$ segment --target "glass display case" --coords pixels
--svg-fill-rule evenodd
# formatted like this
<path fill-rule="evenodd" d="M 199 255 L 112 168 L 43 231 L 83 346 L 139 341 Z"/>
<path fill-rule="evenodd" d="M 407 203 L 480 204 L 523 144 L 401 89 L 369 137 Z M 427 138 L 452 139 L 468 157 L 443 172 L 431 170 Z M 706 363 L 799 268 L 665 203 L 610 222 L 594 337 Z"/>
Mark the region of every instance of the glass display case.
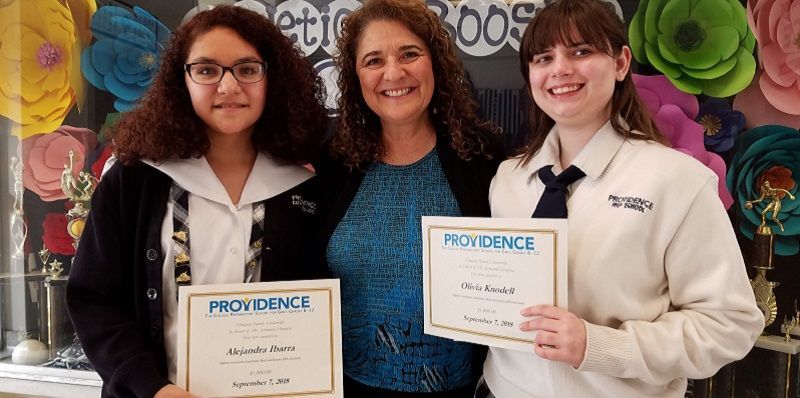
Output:
<path fill-rule="evenodd" d="M 72 260 L 88 209 L 90 199 L 110 150 L 105 137 L 106 131 L 122 112 L 129 110 L 144 90 L 158 66 L 158 55 L 163 49 L 163 41 L 145 41 L 139 40 L 177 27 L 188 10 L 198 6 L 195 1 L 121 3 L 90 0 L 0 0 L 0 136 L 0 330 L 0 392 L 40 396 L 88 397 L 100 395 L 101 381 L 84 354 L 76 337 L 66 308 L 65 291 Z M 137 57 L 123 70 L 118 69 L 131 54 Z M 111 21 L 111 15 L 125 22 Z"/>

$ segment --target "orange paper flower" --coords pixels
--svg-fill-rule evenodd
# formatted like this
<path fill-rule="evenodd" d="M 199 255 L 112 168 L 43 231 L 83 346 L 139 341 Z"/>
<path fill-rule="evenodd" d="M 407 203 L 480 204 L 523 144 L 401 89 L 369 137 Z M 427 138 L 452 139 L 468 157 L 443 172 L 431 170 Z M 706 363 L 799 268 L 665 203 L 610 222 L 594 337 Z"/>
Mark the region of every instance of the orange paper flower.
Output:
<path fill-rule="evenodd" d="M 774 188 L 783 189 L 790 191 L 794 188 L 796 184 L 792 177 L 792 170 L 783 166 L 773 166 L 760 175 L 757 181 L 757 186 L 762 186 L 763 182 L 766 180 L 770 182 L 770 186 Z M 786 192 L 779 192 L 777 195 L 781 198 L 786 196 Z"/>

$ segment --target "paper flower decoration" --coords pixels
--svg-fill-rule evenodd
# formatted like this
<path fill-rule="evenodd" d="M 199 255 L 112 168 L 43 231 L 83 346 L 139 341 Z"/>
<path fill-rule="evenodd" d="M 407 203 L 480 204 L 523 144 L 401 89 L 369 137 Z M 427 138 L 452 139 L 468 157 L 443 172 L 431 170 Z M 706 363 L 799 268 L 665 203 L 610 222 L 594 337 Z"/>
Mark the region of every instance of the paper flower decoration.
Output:
<path fill-rule="evenodd" d="M 160 63 L 160 58 L 170 34 L 169 30 L 160 22 L 144 10 L 135 6 L 132 13 L 124 8 L 116 6 L 104 6 L 97 11 L 91 21 L 91 29 L 98 40 L 81 54 L 81 70 L 89 82 L 99 89 L 111 92 L 117 98 L 114 104 L 115 109 L 121 112 L 127 111 L 133 108 L 153 79 Z"/>
<path fill-rule="evenodd" d="M 5 5 L 0 13 L 0 114 L 12 120 L 11 133 L 22 138 L 37 134 L 51 132 L 59 126 L 75 103 L 76 91 L 82 92 L 82 80 L 73 76 L 79 60 L 72 55 L 77 42 L 73 17 L 69 9 L 56 0 L 42 0 L 38 1 L 16 0 Z"/>
<path fill-rule="evenodd" d="M 24 164 L 23 177 L 23 185 L 40 196 L 43 201 L 54 201 L 66 198 L 61 188 L 61 177 L 67 162 L 69 151 L 73 151 L 74 155 L 73 177 L 77 179 L 79 172 L 83 169 L 87 151 L 92 151 L 97 145 L 96 135 L 92 130 L 67 126 L 62 126 L 53 133 L 32 136 L 22 141 L 23 160 Z"/>
<path fill-rule="evenodd" d="M 705 145 L 713 151 L 719 153 L 728 151 L 733 147 L 735 138 L 744 125 L 745 121 L 744 115 L 741 112 L 732 110 L 730 105 L 726 100 L 712 98 L 700 105 L 699 112 L 695 120 L 703 127 Z"/>
<path fill-rule="evenodd" d="M 92 17 L 97 10 L 97 4 L 95 0 L 67 0 L 61 2 L 66 4 L 72 15 L 74 22 L 77 39 L 84 45 L 89 45 L 92 39 L 92 33 L 90 27 L 90 21 Z M 75 53 L 79 54 L 80 52 Z"/>
<path fill-rule="evenodd" d="M 72 244 L 74 240 L 69 234 L 67 230 L 68 222 L 64 213 L 48 213 L 45 218 L 42 224 L 43 230 L 43 242 L 46 248 L 52 252 L 58 254 L 70 256 L 75 254 L 75 249 Z"/>
<path fill-rule="evenodd" d="M 796 127 L 800 127 L 800 115 L 791 115 L 787 113 L 779 111 L 767 101 L 762 91 L 759 86 L 760 76 L 763 72 L 757 70 L 755 80 L 743 91 L 735 96 L 733 103 L 733 109 L 740 111 L 745 115 L 745 129 L 749 129 L 760 126 L 767 125 L 778 125 Z"/>
<path fill-rule="evenodd" d="M 714 97 L 727 97 L 742 91 L 753 78 L 756 64 L 752 54 L 755 44 L 755 39 L 747 24 L 745 8 L 736 0 L 641 0 L 630 24 L 629 37 L 633 54 L 637 61 L 644 64 L 650 64 L 670 79 L 675 86 L 682 91 L 693 94 L 704 94 Z"/>
<path fill-rule="evenodd" d="M 794 115 L 800 115 L 800 2 L 789 0 L 760 0 L 748 2 L 747 10 L 748 20 L 758 42 L 759 56 L 761 66 L 765 72 L 759 79 L 759 85 L 768 101 L 777 109 L 783 112 Z"/>
<path fill-rule="evenodd" d="M 724 161 L 720 156 L 705 149 L 703 127 L 694 120 L 698 113 L 699 107 L 697 100 L 694 96 L 684 93 L 676 89 L 667 78 L 661 75 L 653 76 L 646 76 L 634 74 L 633 78 L 637 91 L 653 117 L 659 130 L 667 139 L 673 148 L 693 157 L 711 169 L 719 178 L 718 193 L 721 200 L 726 209 L 731 206 L 733 200 L 725 185 L 726 175 L 726 166 Z"/>
<path fill-rule="evenodd" d="M 66 5 L 72 15 L 75 27 L 76 41 L 73 51 L 74 56 L 70 76 L 70 83 L 75 94 L 76 107 L 82 111 L 85 101 L 85 82 L 80 70 L 80 55 L 90 44 L 93 36 L 90 27 L 90 19 L 97 10 L 97 4 L 95 0 L 66 0 Z"/>
<path fill-rule="evenodd" d="M 740 231 L 751 240 L 761 221 L 761 213 L 770 202 L 769 198 L 754 205 L 753 209 L 745 209 L 746 201 L 759 199 L 761 185 L 764 180 L 769 180 L 772 187 L 785 189 L 798 197 L 798 179 L 800 175 L 800 130 L 776 125 L 768 125 L 749 130 L 740 136 L 737 152 L 732 161 L 726 184 L 736 195 L 736 210 L 741 216 Z M 777 255 L 790 256 L 800 252 L 800 197 L 795 200 L 783 199 L 777 218 L 783 225 L 783 231 L 771 218 L 771 212 L 767 214 L 766 221 L 775 235 L 775 251 Z"/>
<path fill-rule="evenodd" d="M 106 163 L 113 153 L 113 147 L 110 145 L 105 145 L 100 152 L 92 164 L 90 170 L 91 168 L 92 175 L 98 179 L 101 179 L 103 173 L 102 173 Z"/>

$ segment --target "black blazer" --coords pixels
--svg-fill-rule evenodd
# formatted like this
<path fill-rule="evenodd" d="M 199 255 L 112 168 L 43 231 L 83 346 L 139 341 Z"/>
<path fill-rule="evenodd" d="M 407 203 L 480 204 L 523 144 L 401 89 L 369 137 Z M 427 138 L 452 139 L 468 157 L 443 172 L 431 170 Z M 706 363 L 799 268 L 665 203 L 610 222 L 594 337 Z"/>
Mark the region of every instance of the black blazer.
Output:
<path fill-rule="evenodd" d="M 67 288 L 67 306 L 84 351 L 103 380 L 102 397 L 151 397 L 164 385 L 169 384 L 163 335 L 162 299 L 175 300 L 162 295 L 162 277 L 163 259 L 160 231 L 165 214 L 172 180 L 160 171 L 141 163 L 126 167 L 118 163 L 105 174 L 92 199 L 92 206 L 69 277 Z M 307 203 L 293 203 L 292 196 L 299 195 L 306 201 L 316 202 L 319 194 L 318 179 L 314 177 L 281 194 L 267 200 L 264 245 L 272 250 L 265 250 L 262 256 L 261 281 L 268 281 L 315 278 L 328 275 L 316 246 L 307 238 L 319 228 L 320 218 L 318 212 L 311 214 Z"/>

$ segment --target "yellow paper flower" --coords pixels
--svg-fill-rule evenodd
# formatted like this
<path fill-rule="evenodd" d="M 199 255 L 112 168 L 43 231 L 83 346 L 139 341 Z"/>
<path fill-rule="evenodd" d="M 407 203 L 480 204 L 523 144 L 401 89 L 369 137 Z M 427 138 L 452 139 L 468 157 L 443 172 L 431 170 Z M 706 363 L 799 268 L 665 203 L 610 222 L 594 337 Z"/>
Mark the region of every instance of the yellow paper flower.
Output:
<path fill-rule="evenodd" d="M 70 10 L 73 18 L 75 28 L 75 32 L 79 41 L 85 46 L 91 43 L 92 33 L 90 27 L 91 18 L 97 10 L 97 5 L 95 0 L 60 0 L 61 3 L 65 3 L 66 7 Z"/>
<path fill-rule="evenodd" d="M 91 44 L 92 34 L 90 27 L 91 18 L 97 10 L 96 0 L 59 0 L 63 3 L 65 1 L 67 7 L 70 11 L 73 18 L 77 40 L 73 49 L 72 54 L 78 55 L 73 58 L 72 67 L 70 73 L 70 83 L 76 96 L 76 104 L 79 110 L 82 110 L 85 100 L 85 80 L 80 69 L 80 56 L 85 48 Z"/>
<path fill-rule="evenodd" d="M 75 102 L 75 91 L 71 83 L 74 67 L 73 53 L 77 40 L 73 18 L 69 9 L 56 0 L 14 0 L 0 11 L 0 114 L 15 122 L 10 133 L 23 138 L 36 134 L 52 132 L 60 125 Z"/>

